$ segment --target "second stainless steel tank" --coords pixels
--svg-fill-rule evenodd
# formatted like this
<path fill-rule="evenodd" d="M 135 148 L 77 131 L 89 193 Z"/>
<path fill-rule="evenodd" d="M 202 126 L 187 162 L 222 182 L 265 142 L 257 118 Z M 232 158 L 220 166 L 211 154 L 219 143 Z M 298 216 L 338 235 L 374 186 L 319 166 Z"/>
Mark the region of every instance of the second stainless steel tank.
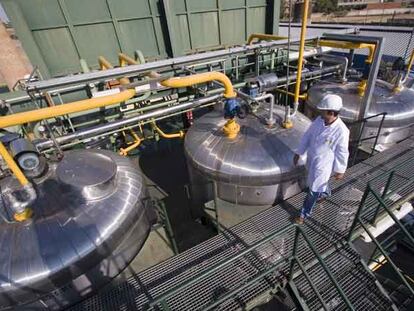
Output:
<path fill-rule="evenodd" d="M 410 136 L 410 132 L 414 123 L 414 91 L 410 88 L 404 88 L 399 92 L 393 92 L 394 86 L 384 81 L 378 80 L 376 84 L 368 115 L 368 117 L 376 115 L 380 113 L 387 112 L 378 142 L 383 148 L 387 148 L 393 144 Z M 339 83 L 334 81 L 323 81 L 309 88 L 307 104 L 305 106 L 305 114 L 313 119 L 317 115 L 316 106 L 325 94 L 336 94 L 342 97 L 343 101 L 343 108 L 340 113 L 342 119 L 349 125 L 358 120 L 358 115 L 360 107 L 363 103 L 363 97 L 359 96 L 357 92 L 358 82 Z M 376 135 L 381 121 L 381 116 L 368 120 L 362 138 Z M 357 139 L 357 133 L 351 131 L 352 139 Z M 375 140 L 368 140 L 365 144 L 372 145 Z"/>
<path fill-rule="evenodd" d="M 250 114 L 244 119 L 236 121 L 242 126 L 238 137 L 232 140 L 224 135 L 222 129 L 225 122 L 222 112 L 218 111 L 211 112 L 198 119 L 188 132 L 185 141 L 185 151 L 189 168 L 190 178 L 193 197 L 195 204 L 201 204 L 213 198 L 212 182 L 217 183 L 217 194 L 220 199 L 233 203 L 243 205 L 269 205 L 278 200 L 284 199 L 300 192 L 304 185 L 305 170 L 303 166 L 295 167 L 292 162 L 294 151 L 298 146 L 302 136 L 310 124 L 310 120 L 305 116 L 299 113 L 293 119 L 294 127 L 290 129 L 285 129 L 280 126 L 284 115 L 284 108 L 277 106 L 274 110 L 274 117 L 277 122 L 273 128 L 269 128 L 265 123 L 269 113 L 267 109 L 262 109 L 254 114 Z"/>

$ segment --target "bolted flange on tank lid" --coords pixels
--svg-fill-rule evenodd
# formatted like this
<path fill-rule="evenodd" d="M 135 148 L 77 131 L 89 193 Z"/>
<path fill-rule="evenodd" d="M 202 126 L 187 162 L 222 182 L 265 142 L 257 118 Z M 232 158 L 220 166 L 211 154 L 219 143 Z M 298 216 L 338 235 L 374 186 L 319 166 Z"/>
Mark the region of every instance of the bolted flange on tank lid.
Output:
<path fill-rule="evenodd" d="M 92 150 L 78 150 L 65 153 L 64 157 L 57 167 L 56 174 L 59 181 L 65 185 L 70 186 L 70 188 L 79 193 L 80 192 L 85 199 L 90 200 L 99 199 L 111 194 L 115 189 L 115 181 L 117 169 L 116 163 L 108 156 Z"/>

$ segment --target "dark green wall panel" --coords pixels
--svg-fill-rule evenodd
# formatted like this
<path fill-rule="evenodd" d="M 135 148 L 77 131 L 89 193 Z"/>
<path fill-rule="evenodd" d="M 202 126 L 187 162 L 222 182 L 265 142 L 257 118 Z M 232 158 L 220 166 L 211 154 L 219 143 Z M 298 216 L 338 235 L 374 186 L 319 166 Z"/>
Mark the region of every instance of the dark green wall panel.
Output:
<path fill-rule="evenodd" d="M 196 51 L 244 43 L 251 32 L 277 32 L 279 0 L 0 0 L 8 15 L 29 57 L 34 65 L 38 65 L 45 77 L 74 73 L 80 70 L 79 59 L 84 58 L 92 68 L 98 68 L 97 57 L 103 55 L 117 66 L 117 54 L 122 51 L 131 55 L 139 48 L 149 59 L 155 59 L 181 55 Z"/>

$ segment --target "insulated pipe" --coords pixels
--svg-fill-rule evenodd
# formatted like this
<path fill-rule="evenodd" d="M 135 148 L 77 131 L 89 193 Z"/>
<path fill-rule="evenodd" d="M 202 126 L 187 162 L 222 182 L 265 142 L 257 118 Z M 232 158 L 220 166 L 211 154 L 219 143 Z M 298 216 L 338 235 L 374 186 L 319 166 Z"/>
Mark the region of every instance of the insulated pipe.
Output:
<path fill-rule="evenodd" d="M 139 62 L 134 59 L 123 53 L 120 53 L 118 54 L 120 66 L 124 66 L 125 64 L 132 65 L 138 65 L 144 63 L 143 61 Z M 154 71 L 151 71 L 147 73 L 147 76 L 151 78 L 159 78 L 160 76 L 160 74 Z M 139 52 L 138 50 L 137 53 Z"/>
<path fill-rule="evenodd" d="M 372 63 L 375 50 L 375 44 L 369 43 L 355 42 L 349 41 L 338 41 L 324 40 L 320 40 L 319 43 L 320 46 L 330 47 L 334 48 L 347 49 L 353 50 L 354 49 L 365 49 L 365 48 L 369 49 L 369 53 L 367 58 L 365 62 L 369 64 Z"/>
<path fill-rule="evenodd" d="M 229 78 L 225 74 L 218 72 L 207 72 L 205 73 L 195 74 L 190 76 L 180 77 L 171 78 L 160 82 L 163 86 L 173 88 L 178 88 L 191 86 L 199 83 L 203 83 L 213 81 L 218 81 L 223 84 L 225 89 L 224 93 L 224 97 L 229 99 L 230 98 L 235 98 L 237 95 Z"/>
<path fill-rule="evenodd" d="M 131 132 L 130 130 L 131 134 L 134 137 L 135 141 L 129 146 L 125 148 L 121 148 L 119 154 L 123 156 L 127 156 L 129 152 L 136 148 L 141 144 L 142 140 L 132 129 Z"/>
<path fill-rule="evenodd" d="M 299 96 L 301 83 L 303 62 L 304 49 L 305 47 L 306 31 L 308 15 L 309 4 L 309 0 L 304 0 L 303 12 L 302 17 L 302 22 L 300 40 L 299 50 L 298 65 L 297 77 L 295 89 L 294 104 L 294 111 L 292 115 L 293 117 L 296 113 L 298 108 L 299 102 Z"/>
<path fill-rule="evenodd" d="M 406 74 L 402 82 L 403 85 L 407 80 L 413 64 L 414 62 L 414 48 L 411 54 L 407 68 Z"/>
<path fill-rule="evenodd" d="M 101 70 L 113 69 L 114 68 L 112 64 L 102 56 L 100 56 L 99 55 L 98 60 Z M 118 81 L 121 83 L 119 84 L 125 85 L 130 83 L 130 80 L 127 78 L 120 78 Z"/>
<path fill-rule="evenodd" d="M 116 104 L 120 103 L 132 98 L 135 94 L 135 90 L 126 90 L 119 93 L 111 95 L 72 102 L 73 103 L 64 104 L 25 112 L 17 113 L 1 117 L 0 118 L 0 128 L 5 128 L 26 123 L 38 121 L 55 117 L 79 112 Z"/>
<path fill-rule="evenodd" d="M 79 139 L 84 139 L 107 132 L 131 125 L 146 120 L 152 119 L 181 111 L 184 111 L 188 109 L 192 109 L 211 102 L 217 101 L 223 96 L 219 95 L 211 95 L 213 96 L 206 97 L 190 102 L 174 106 L 159 109 L 143 114 L 138 115 L 127 119 L 123 119 L 82 130 L 64 136 L 56 137 L 56 142 L 61 144 Z M 37 150 L 43 150 L 51 147 L 55 144 L 52 139 L 35 143 Z"/>
<path fill-rule="evenodd" d="M 178 138 L 183 138 L 184 136 L 184 131 L 181 131 L 181 130 L 177 133 L 168 134 L 164 132 L 157 126 L 155 122 L 152 123 L 152 124 L 154 128 L 161 137 L 169 139 Z"/>
<path fill-rule="evenodd" d="M 283 40 L 288 38 L 284 36 L 280 36 L 269 34 L 254 33 L 250 35 L 247 42 L 248 45 L 252 44 L 252 43 L 255 39 L 262 40 L 270 41 L 271 39 L 272 41 L 279 40 Z"/>
<path fill-rule="evenodd" d="M 248 45 L 226 49 L 178 57 L 169 59 L 165 59 L 149 63 L 111 69 L 103 72 L 101 71 L 62 77 L 27 83 L 27 89 L 30 91 L 39 91 L 45 89 L 50 89 L 72 84 L 87 83 L 106 80 L 106 79 L 115 78 L 122 76 L 129 76 L 147 72 L 151 70 L 157 70 L 191 64 L 208 60 L 221 58 L 237 54 L 253 52 L 258 49 L 277 48 L 286 46 L 289 40 L 282 40 L 280 41 L 273 41 Z M 340 33 L 346 33 L 355 32 L 354 28 L 339 30 Z M 289 41 L 293 43 L 300 41 L 296 38 L 294 38 Z M 317 36 L 309 36 L 307 40 L 319 38 Z"/>
<path fill-rule="evenodd" d="M 9 168 L 22 186 L 27 186 L 29 183 L 28 179 L 25 176 L 22 171 L 13 158 L 9 153 L 6 148 L 3 144 L 4 143 L 0 142 L 0 154 L 3 158 Z M 0 126 L 1 128 L 5 128 L 2 126 Z"/>

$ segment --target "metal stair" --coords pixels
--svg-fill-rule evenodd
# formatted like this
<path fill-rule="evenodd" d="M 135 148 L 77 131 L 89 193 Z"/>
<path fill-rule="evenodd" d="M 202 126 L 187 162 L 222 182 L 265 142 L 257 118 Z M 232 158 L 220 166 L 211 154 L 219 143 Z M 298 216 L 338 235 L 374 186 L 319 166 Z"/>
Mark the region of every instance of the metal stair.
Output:
<path fill-rule="evenodd" d="M 341 288 L 355 310 L 395 310 L 396 308 L 391 299 L 384 294 L 384 290 L 379 284 L 373 274 L 369 272 L 362 262 L 359 255 L 348 245 L 330 254 L 325 258 L 325 262 L 335 277 Z M 307 270 L 309 276 L 323 298 L 328 310 L 349 310 L 326 274 L 320 265 L 316 264 Z M 304 302 L 310 310 L 324 310 L 323 306 L 316 294 L 303 274 L 293 279 L 294 283 L 300 296 L 300 302 Z"/>

